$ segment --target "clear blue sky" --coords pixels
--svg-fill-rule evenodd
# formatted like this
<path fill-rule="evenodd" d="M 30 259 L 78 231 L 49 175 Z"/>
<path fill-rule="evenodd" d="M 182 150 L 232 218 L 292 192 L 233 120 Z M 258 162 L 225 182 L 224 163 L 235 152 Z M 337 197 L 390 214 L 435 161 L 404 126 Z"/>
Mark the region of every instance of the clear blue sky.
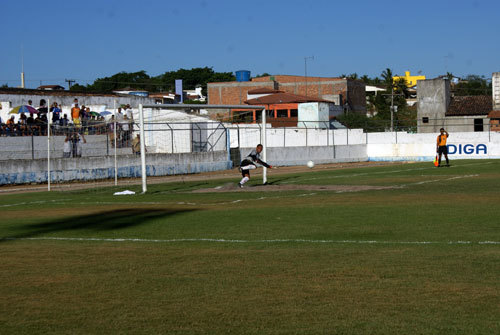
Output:
<path fill-rule="evenodd" d="M 73 78 L 82 84 L 123 71 L 130 72 L 144 70 L 151 76 L 177 69 L 208 66 L 220 72 L 248 69 L 254 74 L 267 73 L 304 75 L 304 57 L 314 55 L 314 60 L 308 60 L 308 76 L 333 76 L 354 73 L 378 76 L 388 66 L 398 75 L 407 70 L 433 77 L 449 72 L 459 76 L 474 74 L 490 77 L 492 72 L 500 71 L 500 0 L 450 1 L 446 0 L 420 1 L 336 1 L 256 0 L 252 1 L 224 0 L 159 1 L 143 0 L 107 0 L 93 1 L 52 0 L 46 1 L 0 0 L 0 25 L 2 48 L 0 55 L 0 85 L 20 86 L 21 58 L 21 45 L 24 49 L 24 65 L 28 87 L 37 87 L 40 83 L 65 85 L 64 78 Z"/>

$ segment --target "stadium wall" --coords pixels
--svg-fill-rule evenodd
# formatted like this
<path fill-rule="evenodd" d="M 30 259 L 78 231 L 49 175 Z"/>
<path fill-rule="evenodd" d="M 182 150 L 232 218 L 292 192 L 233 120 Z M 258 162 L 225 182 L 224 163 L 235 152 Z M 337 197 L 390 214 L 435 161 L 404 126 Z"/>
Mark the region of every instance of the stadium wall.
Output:
<path fill-rule="evenodd" d="M 267 161 L 270 165 L 281 166 L 289 166 L 304 165 L 310 160 L 311 160 L 318 164 L 353 162 L 367 161 L 368 159 L 366 152 L 366 145 L 362 144 L 354 144 L 352 145 L 320 146 L 275 148 L 271 147 L 267 149 Z M 240 148 L 240 156 L 242 159 L 247 156 L 254 147 L 250 148 Z"/>
<path fill-rule="evenodd" d="M 226 151 L 216 151 L 214 152 L 184 153 L 176 154 L 147 154 L 146 172 L 148 176 L 160 176 L 197 173 L 231 169 L 232 164 Z M 51 160 L 51 182 L 80 181 L 92 181 L 96 180 L 114 178 L 114 156 L 104 157 L 87 157 L 66 159 L 58 158 Z M 32 160 L 12 160 L 0 161 L 0 185 L 14 184 L 43 183 L 47 182 L 47 160 L 40 159 Z M 141 171 L 140 156 L 134 155 L 117 156 L 118 178 L 141 177 Z"/>
<path fill-rule="evenodd" d="M 367 152 L 368 160 L 375 161 L 429 161 L 433 160 L 436 154 L 436 142 L 438 134 L 428 134 L 424 133 L 412 134 L 401 132 L 396 132 L 388 133 L 367 133 Z M 492 158 L 496 159 L 500 158 L 500 133 L 494 132 L 463 132 L 459 133 L 451 133 L 448 140 L 449 159 L 481 159 Z"/>

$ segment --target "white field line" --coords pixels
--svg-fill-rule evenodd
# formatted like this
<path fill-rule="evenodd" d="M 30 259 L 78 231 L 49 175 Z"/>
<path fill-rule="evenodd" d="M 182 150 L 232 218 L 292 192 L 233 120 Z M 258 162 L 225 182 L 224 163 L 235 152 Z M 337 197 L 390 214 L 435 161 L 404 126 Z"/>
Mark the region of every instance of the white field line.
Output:
<path fill-rule="evenodd" d="M 154 239 L 132 238 L 101 238 L 51 237 L 39 237 L 23 238 L 8 237 L 4 238 L 0 238 L 0 241 L 19 240 L 42 241 L 70 241 L 93 242 L 133 242 L 156 243 L 172 243 L 195 242 L 225 243 L 232 244 L 240 244 L 261 243 L 265 244 L 288 243 L 311 244 L 379 244 L 388 245 L 392 244 L 399 245 L 500 245 L 500 241 L 389 241 L 367 240 L 324 240 L 302 239 L 269 239 L 253 240 L 233 239 L 211 238 L 189 238 L 167 239 Z"/>
<path fill-rule="evenodd" d="M 305 194 L 291 195 L 286 195 L 266 197 L 262 197 L 250 199 L 237 199 L 229 201 L 209 203 L 199 203 L 178 201 L 170 202 L 122 202 L 100 201 L 84 201 L 76 202 L 72 199 L 57 200 L 43 201 L 23 202 L 10 204 L 0 205 L 0 208 L 5 207 L 24 206 L 38 204 L 43 204 L 47 203 L 56 204 L 58 203 L 63 204 L 69 202 L 73 205 L 178 205 L 201 206 L 213 206 L 233 204 L 241 202 L 256 201 L 260 201 L 270 199 L 278 199 L 285 198 L 302 197 L 313 196 L 318 193 L 303 193 Z"/>
<path fill-rule="evenodd" d="M 430 183 L 446 181 L 454 180 L 459 179 L 468 178 L 477 177 L 480 175 L 478 174 L 473 174 L 475 175 L 470 175 L 456 176 L 448 178 L 436 179 L 423 181 L 419 182 L 404 184 L 400 185 L 400 187 L 403 187 L 411 185 L 420 185 Z"/>
<path fill-rule="evenodd" d="M 427 167 L 407 169 L 402 169 L 386 171 L 371 172 L 359 173 L 343 175 L 324 177 L 315 177 L 297 180 L 298 181 L 283 182 L 280 184 L 293 184 L 299 182 L 308 181 L 310 180 L 327 179 L 348 178 L 353 177 L 366 176 L 380 174 L 390 174 L 404 172 L 411 171 L 432 170 L 437 168 L 433 166 L 431 167 Z M 494 163 L 492 162 L 485 162 L 483 163 L 475 163 L 467 164 L 456 166 L 453 165 L 449 168 L 465 167 L 475 165 L 486 165 Z"/>

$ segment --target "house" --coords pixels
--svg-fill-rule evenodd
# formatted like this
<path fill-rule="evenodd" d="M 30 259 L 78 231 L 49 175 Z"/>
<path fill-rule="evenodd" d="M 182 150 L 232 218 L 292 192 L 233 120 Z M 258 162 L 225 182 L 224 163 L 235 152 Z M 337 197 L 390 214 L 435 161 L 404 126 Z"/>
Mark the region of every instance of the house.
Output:
<path fill-rule="evenodd" d="M 345 110 L 362 113 L 366 113 L 366 99 L 365 84 L 361 81 L 344 78 L 322 77 L 311 77 L 287 75 L 274 75 L 255 78 L 243 81 L 207 83 L 208 97 L 208 103 L 219 105 L 239 105 L 250 99 L 252 95 L 256 95 L 281 92 L 330 102 L 343 107 Z M 225 116 L 229 116 L 225 111 L 221 110 L 213 113 L 225 113 Z"/>
<path fill-rule="evenodd" d="M 480 132 L 489 130 L 490 116 L 492 112 L 492 97 L 488 95 L 466 96 L 451 96 L 450 81 L 445 78 L 437 78 L 435 79 L 418 81 L 417 100 L 417 127 L 419 133 L 439 132 L 439 128 L 443 127 L 450 132 Z"/>
<path fill-rule="evenodd" d="M 337 105 L 333 102 L 323 99 L 293 94 L 277 90 L 272 90 L 265 88 L 260 88 L 249 91 L 248 96 L 252 98 L 245 101 L 245 104 L 254 105 L 266 106 L 266 115 L 267 121 L 273 127 L 294 127 L 302 125 L 303 127 L 320 128 L 328 127 L 331 118 L 343 112 L 342 106 Z M 243 110 L 233 109 L 231 112 L 231 122 L 253 122 L 260 121 L 261 117 L 261 110 Z"/>
<path fill-rule="evenodd" d="M 66 89 L 62 86 L 58 85 L 42 85 L 37 88 L 37 90 L 64 90 Z"/>

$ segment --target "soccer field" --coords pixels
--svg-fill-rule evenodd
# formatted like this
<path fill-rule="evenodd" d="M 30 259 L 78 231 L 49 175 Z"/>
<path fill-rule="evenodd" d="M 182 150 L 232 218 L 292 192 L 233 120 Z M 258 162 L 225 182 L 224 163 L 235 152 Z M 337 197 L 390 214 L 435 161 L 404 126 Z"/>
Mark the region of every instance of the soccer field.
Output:
<path fill-rule="evenodd" d="M 436 168 L 430 163 L 376 165 L 337 169 L 318 166 L 313 169 L 277 174 L 270 170 L 267 177 L 270 185 L 262 186 L 257 176 L 241 191 L 234 186 L 240 178 L 236 171 L 231 179 L 196 178 L 150 185 L 146 195 L 112 196 L 113 192 L 124 188 L 107 187 L 49 192 L 0 194 L 0 297 L 0 328 L 2 334 L 48 333 L 97 334 L 104 333 L 237 334 L 500 334 L 500 221 L 498 210 L 500 195 L 500 160 L 464 160 L 453 162 L 450 168 Z M 131 190 L 140 192 L 140 186 L 129 186 Z"/>

